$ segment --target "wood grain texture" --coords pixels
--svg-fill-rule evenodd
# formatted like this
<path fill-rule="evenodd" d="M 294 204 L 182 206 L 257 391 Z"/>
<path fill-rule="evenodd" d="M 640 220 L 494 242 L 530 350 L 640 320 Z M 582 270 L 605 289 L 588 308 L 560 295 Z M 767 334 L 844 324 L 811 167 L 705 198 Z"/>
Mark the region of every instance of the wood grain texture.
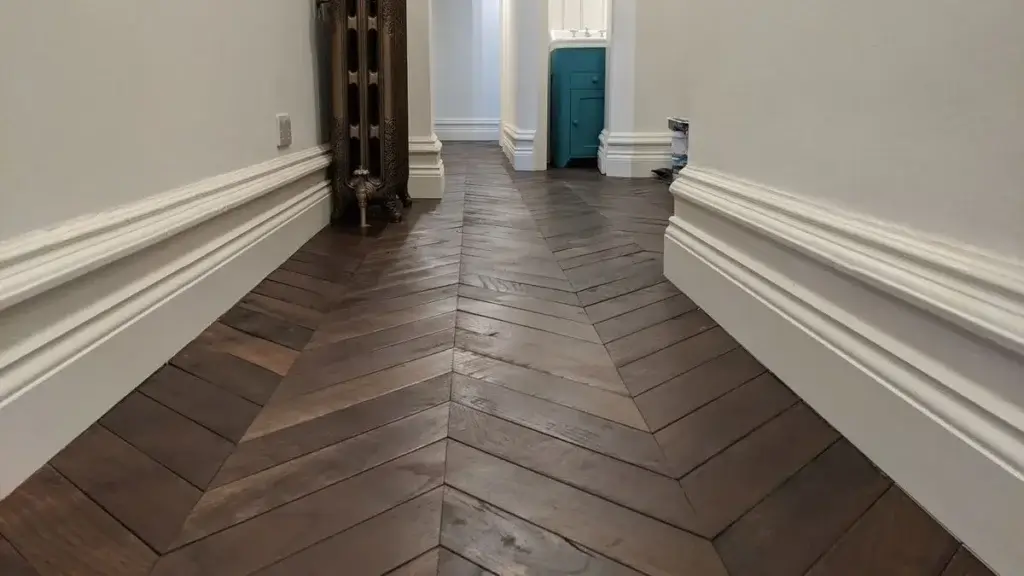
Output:
<path fill-rule="evenodd" d="M 899 488 L 891 487 L 809 572 L 807 576 L 847 576 L 882 573 L 931 575 L 940 573 L 957 548 L 957 541 L 949 534 Z"/>
<path fill-rule="evenodd" d="M 376 397 L 249 441 L 242 442 L 224 463 L 211 486 L 218 486 L 232 482 L 285 462 L 444 403 L 450 398 L 450 375 L 444 374 L 401 389 Z"/>
<path fill-rule="evenodd" d="M 205 489 L 224 462 L 234 449 L 234 444 L 145 396 L 136 392 L 131 394 L 107 413 L 100 421 L 103 426 L 130 444 L 200 489 Z"/>
<path fill-rule="evenodd" d="M 593 326 L 588 323 L 575 322 L 534 312 L 527 311 L 463 297 L 459 299 L 458 310 L 476 315 L 500 320 L 593 343 L 600 344 L 601 340 Z"/>
<path fill-rule="evenodd" d="M 624 366 L 620 370 L 622 377 L 631 393 L 636 396 L 666 381 L 690 370 L 737 347 L 737 343 L 722 328 L 716 328 L 685 340 Z"/>
<path fill-rule="evenodd" d="M 764 373 L 765 368 L 743 349 L 735 349 L 662 384 L 636 397 L 636 405 L 643 414 L 645 419 L 654 431 L 659 430 L 699 408 Z"/>
<path fill-rule="evenodd" d="M 375 308 L 371 313 L 351 316 L 323 322 L 310 343 L 309 347 L 315 347 L 352 338 L 395 327 L 454 311 L 456 307 L 456 297 L 450 297 L 387 313 L 377 312 Z"/>
<path fill-rule="evenodd" d="M 571 380 L 519 366 L 463 350 L 455 350 L 454 369 L 457 373 L 503 386 L 507 388 L 635 428 L 646 431 L 647 425 L 636 406 L 627 396 Z"/>
<path fill-rule="evenodd" d="M 672 471 L 655 439 L 648 433 L 630 428 L 565 407 L 471 378 L 454 375 L 452 386 L 452 400 L 466 406 L 541 432 L 594 451 L 667 475 Z"/>
<path fill-rule="evenodd" d="M 445 443 L 438 442 L 397 459 L 229 528 L 163 557 L 153 571 L 153 576 L 243 575 L 261 569 L 386 511 L 395 506 L 440 486 L 443 480 L 445 459 Z"/>
<path fill-rule="evenodd" d="M 667 280 L 649 287 L 614 298 L 592 306 L 587 307 L 586 311 L 592 322 L 599 323 L 675 296 L 680 294 L 679 290 Z"/>
<path fill-rule="evenodd" d="M 445 492 L 442 516 L 441 545 L 456 551 L 496 574 L 583 574 L 625 576 L 640 576 L 637 572 L 608 559 L 580 548 L 559 536 L 458 491 L 449 489 Z M 448 573 L 471 575 L 491 573 L 463 564 L 461 570 Z"/>
<path fill-rule="evenodd" d="M 746 384 L 656 433 L 655 437 L 680 475 L 685 474 L 797 402 L 797 397 L 787 388 L 771 375 L 765 375 Z"/>
<path fill-rule="evenodd" d="M 709 576 L 726 575 L 725 568 L 707 541 L 568 486 L 456 443 L 449 445 L 446 479 L 450 486 L 591 549 L 596 552 L 652 575 L 705 574 Z"/>
<path fill-rule="evenodd" d="M 7 576 L 39 576 L 39 573 L 33 568 L 29 564 L 6 539 L 0 536 L 0 574 Z"/>
<path fill-rule="evenodd" d="M 151 398 L 229 440 L 236 441 L 241 438 L 260 410 L 259 406 L 172 366 L 166 366 L 156 372 L 139 387 L 139 391 Z"/>
<path fill-rule="evenodd" d="M 467 445 L 634 510 L 695 533 L 705 533 L 703 525 L 679 485 L 669 478 L 557 439 L 472 409 L 455 404 L 451 410 L 449 437 Z"/>
<path fill-rule="evenodd" d="M 686 296 L 681 293 L 599 323 L 594 326 L 600 335 L 603 342 L 610 342 L 658 324 L 696 309 L 696 305 Z"/>
<path fill-rule="evenodd" d="M 17 490 L 0 502 L 0 532 L 42 576 L 143 576 L 148 574 L 157 556 L 140 540 L 51 467 L 45 466 L 34 474 Z"/>
<path fill-rule="evenodd" d="M 231 354 L 281 375 L 285 375 L 298 355 L 298 352 L 280 345 L 245 333 L 218 322 L 213 324 L 200 335 L 198 340 L 208 345 L 211 349 Z"/>
<path fill-rule="evenodd" d="M 439 566 L 440 554 L 446 552 L 439 548 L 434 548 L 406 564 L 392 571 L 387 573 L 387 576 L 438 576 L 441 569 Z"/>
<path fill-rule="evenodd" d="M 263 576 L 292 576 L 299 574 L 306 576 L 333 576 L 338 574 L 338 567 L 343 565 L 346 576 L 375 576 L 400 566 L 438 545 L 442 502 L 442 489 L 436 489 L 337 535 L 256 574 Z"/>
<path fill-rule="evenodd" d="M 254 336 L 286 347 L 295 350 L 303 349 L 313 334 L 312 330 L 245 307 L 235 306 L 223 315 L 219 321 L 227 326 Z"/>
<path fill-rule="evenodd" d="M 457 316 L 456 346 L 480 354 L 602 388 L 615 392 L 624 392 L 622 380 L 602 346 L 502 321 L 460 312 Z"/>
<path fill-rule="evenodd" d="M 650 355 L 674 344 L 715 328 L 717 324 L 705 312 L 697 310 L 677 317 L 644 329 L 606 344 L 606 348 L 615 365 L 620 367 Z"/>
<path fill-rule="evenodd" d="M 453 353 L 449 350 L 438 353 L 297 397 L 280 400 L 265 408 L 249 429 L 245 437 L 247 441 L 312 420 L 331 413 L 451 372 Z"/>
<path fill-rule="evenodd" d="M 436 576 L 492 576 L 493 573 L 443 548 L 439 548 L 439 553 L 438 564 L 435 571 Z M 445 509 L 443 506 L 442 511 L 442 530 L 444 529 L 445 521 Z M 449 492 L 445 492 L 446 500 Z M 444 537 L 442 533 L 442 542 Z"/>
<path fill-rule="evenodd" d="M 170 471 L 102 427 L 93 425 L 50 461 L 54 468 L 157 551 L 163 552 L 169 549 L 184 519 L 199 499 L 201 492 Z"/>
<path fill-rule="evenodd" d="M 170 364 L 217 386 L 228 392 L 262 406 L 270 398 L 282 379 L 280 375 L 229 354 L 215 351 L 194 341 L 183 349 L 171 359 Z"/>
<path fill-rule="evenodd" d="M 828 550 L 885 491 L 890 483 L 854 447 L 844 440 L 834 445 L 768 497 L 715 540 L 715 545 L 732 576 L 800 574 L 809 569 L 816 559 Z"/>
<path fill-rule="evenodd" d="M 448 406 L 444 405 L 420 413 L 237 481 L 216 488 L 206 493 L 188 516 L 177 544 L 188 543 L 280 506 L 408 453 L 446 438 L 448 423 Z"/>
<path fill-rule="evenodd" d="M 681 484 L 702 522 L 711 535 L 716 535 L 754 506 L 821 453 L 839 437 L 838 433 L 813 412 L 806 404 L 800 403 L 742 439 L 683 478 Z"/>

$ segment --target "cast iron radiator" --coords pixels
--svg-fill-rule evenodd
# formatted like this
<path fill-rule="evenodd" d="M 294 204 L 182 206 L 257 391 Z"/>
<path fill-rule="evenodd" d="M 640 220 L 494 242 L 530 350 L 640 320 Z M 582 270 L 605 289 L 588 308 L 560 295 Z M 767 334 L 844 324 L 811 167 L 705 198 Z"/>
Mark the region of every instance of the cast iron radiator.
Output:
<path fill-rule="evenodd" d="M 402 221 L 402 207 L 411 203 L 408 193 L 409 168 L 408 121 L 408 69 L 406 25 L 406 0 L 323 0 L 323 15 L 330 21 L 331 37 L 330 51 L 333 116 L 333 214 L 336 221 L 353 202 L 359 207 L 361 224 L 366 227 L 367 205 L 381 204 L 392 222 Z"/>

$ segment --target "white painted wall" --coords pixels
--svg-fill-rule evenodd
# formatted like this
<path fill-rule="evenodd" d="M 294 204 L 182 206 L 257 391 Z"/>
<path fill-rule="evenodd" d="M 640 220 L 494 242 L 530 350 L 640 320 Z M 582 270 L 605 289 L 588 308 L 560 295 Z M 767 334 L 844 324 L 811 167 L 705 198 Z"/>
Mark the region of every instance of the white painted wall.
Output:
<path fill-rule="evenodd" d="M 4 2 L 0 9 L 0 240 L 77 216 L 95 213 L 207 177 L 279 156 L 275 113 L 291 113 L 294 139 L 290 152 L 319 143 L 314 50 L 312 1 L 247 0 L 150 2 L 108 0 L 101 2 Z"/>
<path fill-rule="evenodd" d="M 431 31 L 431 45 L 435 110 L 435 130 L 441 140 L 498 140 L 500 116 L 500 0 L 433 0 Z"/>
<path fill-rule="evenodd" d="M 606 175 L 617 177 L 649 177 L 651 170 L 670 166 L 670 149 L 671 137 L 666 124 L 666 117 L 680 115 L 680 95 L 686 79 L 680 71 L 683 54 L 678 45 L 666 39 L 678 38 L 686 15 L 686 3 L 679 0 L 611 0 L 606 82 L 606 121 L 599 154 L 599 166 Z"/>
<path fill-rule="evenodd" d="M 502 0 L 502 41 L 501 48 L 504 73 L 501 81 L 502 99 L 502 124 L 501 145 L 516 170 L 538 171 L 547 169 L 548 131 L 548 81 L 550 31 L 548 27 L 548 0 Z"/>
<path fill-rule="evenodd" d="M 574 29 L 581 30 L 587 27 L 591 30 L 600 30 L 607 29 L 607 20 L 606 16 L 608 5 L 612 0 L 549 0 L 549 26 L 551 30 L 569 30 Z"/>
<path fill-rule="evenodd" d="M 737 0 L 726 2 L 685 1 L 685 33 L 678 35 L 677 49 L 687 60 L 679 102 L 692 121 L 691 163 L 711 167 L 787 191 L 835 203 L 866 214 L 1019 258 L 1024 255 L 1024 105 L 1024 48 L 1019 34 L 1024 25 L 1024 3 L 1008 0 L 967 3 L 950 0 L 820 2 Z"/>
<path fill-rule="evenodd" d="M 691 121 L 690 166 L 672 187 L 678 201 L 666 242 L 666 272 L 676 283 L 998 573 L 1019 574 L 1024 566 L 1019 534 L 1024 530 L 1024 199 L 1024 175 L 1024 50 L 1018 35 L 1024 24 L 1024 4 L 1010 0 L 970 3 L 945 0 L 826 2 L 735 0 L 728 2 L 682 1 L 683 28 L 674 47 L 682 56 L 677 106 Z"/>

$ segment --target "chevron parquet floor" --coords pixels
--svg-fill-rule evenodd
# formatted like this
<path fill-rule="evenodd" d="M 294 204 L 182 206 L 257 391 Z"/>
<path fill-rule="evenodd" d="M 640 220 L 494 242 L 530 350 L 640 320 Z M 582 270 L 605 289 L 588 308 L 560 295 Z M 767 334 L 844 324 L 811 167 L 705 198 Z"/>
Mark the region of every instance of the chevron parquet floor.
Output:
<path fill-rule="evenodd" d="M 448 191 L 442 204 L 416 204 L 406 220 L 365 238 L 328 229 L 316 237 L 0 505 L 0 574 L 24 576 L 438 575 L 525 574 L 798 576 L 866 575 L 979 576 L 989 573 L 939 525 L 662 275 L 662 235 L 672 202 L 664 186 L 648 181 L 614 181 L 585 170 L 511 174 L 494 144 L 447 145 Z"/>

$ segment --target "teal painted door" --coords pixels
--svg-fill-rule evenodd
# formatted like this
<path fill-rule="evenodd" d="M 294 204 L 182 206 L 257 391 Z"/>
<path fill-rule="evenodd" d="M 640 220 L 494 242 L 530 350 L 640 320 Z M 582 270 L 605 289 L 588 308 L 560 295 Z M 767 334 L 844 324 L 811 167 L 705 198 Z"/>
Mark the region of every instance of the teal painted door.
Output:
<path fill-rule="evenodd" d="M 593 89 L 591 90 L 571 90 L 570 105 L 570 115 L 572 123 L 571 134 L 571 156 L 575 158 L 596 158 L 598 154 L 599 136 L 603 128 L 604 120 L 604 89 Z"/>

